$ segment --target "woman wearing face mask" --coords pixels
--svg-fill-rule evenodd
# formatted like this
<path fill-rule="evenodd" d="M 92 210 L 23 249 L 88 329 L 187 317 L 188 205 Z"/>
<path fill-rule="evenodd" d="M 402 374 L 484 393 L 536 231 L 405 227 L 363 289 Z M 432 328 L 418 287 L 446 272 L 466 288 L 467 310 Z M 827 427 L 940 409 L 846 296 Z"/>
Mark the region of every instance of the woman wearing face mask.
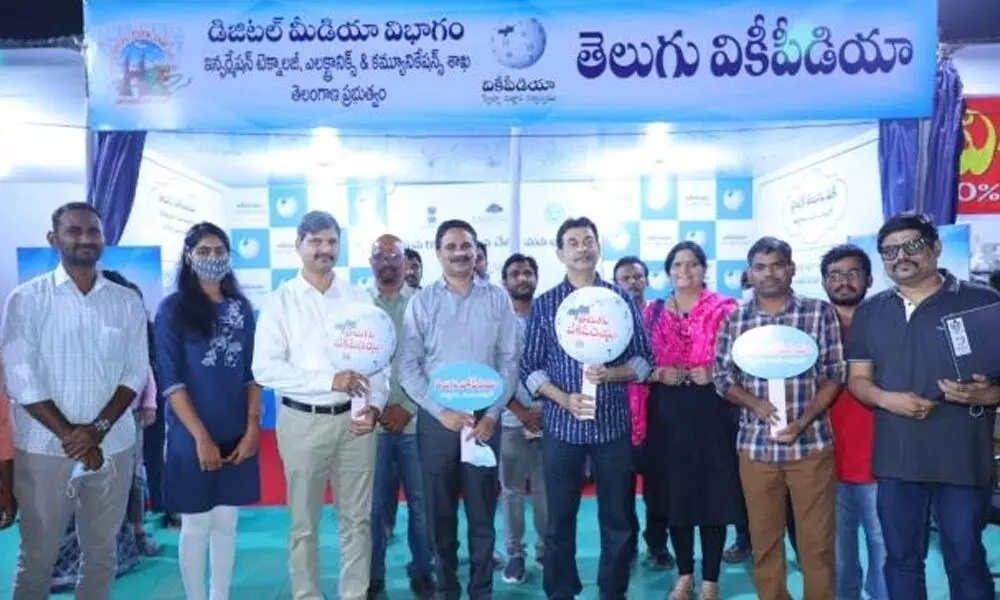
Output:
<path fill-rule="evenodd" d="M 688 600 L 694 593 L 694 528 L 698 527 L 702 553 L 702 581 L 700 598 L 707 600 L 719 598 L 718 582 L 727 526 L 745 521 L 735 449 L 735 426 L 728 403 L 716 394 L 712 376 L 716 335 L 724 321 L 737 307 L 736 301 L 705 289 L 706 256 L 701 247 L 691 242 L 681 242 L 671 249 L 665 260 L 665 269 L 672 281 L 673 292 L 669 299 L 648 304 L 645 315 L 656 364 L 649 382 L 647 462 L 646 485 L 647 500 L 669 524 L 679 577 L 669 600 Z"/>
<path fill-rule="evenodd" d="M 255 503 L 259 498 L 259 474 L 256 456 L 261 406 L 260 389 L 253 380 L 251 369 L 255 323 L 251 305 L 240 290 L 230 266 L 230 240 L 214 223 L 199 223 L 187 232 L 176 284 L 177 292 L 165 298 L 155 319 L 157 343 L 156 358 L 160 390 L 169 403 L 166 413 L 167 425 L 163 489 L 165 510 L 182 515 L 178 557 L 187 600 L 205 600 L 206 555 L 211 547 L 211 600 L 227 600 L 235 557 L 235 538 L 239 506 Z"/>

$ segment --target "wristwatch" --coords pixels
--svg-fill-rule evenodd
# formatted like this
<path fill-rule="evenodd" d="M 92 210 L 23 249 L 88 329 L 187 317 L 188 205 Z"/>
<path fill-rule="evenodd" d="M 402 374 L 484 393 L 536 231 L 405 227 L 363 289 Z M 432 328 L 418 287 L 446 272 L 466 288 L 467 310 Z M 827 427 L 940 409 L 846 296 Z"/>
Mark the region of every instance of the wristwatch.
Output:
<path fill-rule="evenodd" d="M 111 427 L 111 423 L 106 419 L 100 418 L 95 420 L 92 424 L 96 431 L 103 435 L 108 432 Z"/>

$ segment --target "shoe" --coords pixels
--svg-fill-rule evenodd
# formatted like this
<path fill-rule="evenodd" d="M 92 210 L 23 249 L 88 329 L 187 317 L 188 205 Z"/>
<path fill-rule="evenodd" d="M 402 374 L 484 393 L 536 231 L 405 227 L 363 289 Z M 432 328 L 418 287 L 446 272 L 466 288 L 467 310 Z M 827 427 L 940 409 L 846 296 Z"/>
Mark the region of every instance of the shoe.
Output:
<path fill-rule="evenodd" d="M 503 582 L 511 584 L 519 584 L 524 583 L 526 576 L 525 558 L 518 556 L 514 556 L 509 559 L 503 571 Z"/>
<path fill-rule="evenodd" d="M 422 575 L 424 576 L 412 577 L 410 581 L 410 588 L 412 592 L 417 598 L 426 599 L 433 599 L 436 592 L 436 587 L 432 579 L 429 575 Z"/>
<path fill-rule="evenodd" d="M 492 559 L 493 563 L 493 568 L 496 572 L 500 570 L 504 567 L 505 560 L 503 555 L 498 551 L 494 551 Z"/>
<path fill-rule="evenodd" d="M 161 519 L 161 528 L 166 529 L 175 529 L 180 528 L 181 524 L 180 518 L 176 515 L 168 513 L 164 513 Z"/>
<path fill-rule="evenodd" d="M 748 548 L 741 547 L 734 544 L 724 551 L 722 558 L 725 563 L 732 564 L 744 563 L 751 557 L 752 551 Z"/>
<path fill-rule="evenodd" d="M 539 570 L 544 570 L 545 557 L 541 556 L 537 556 L 539 557 L 536 557 L 536 565 Z"/>
<path fill-rule="evenodd" d="M 385 590 L 385 584 L 384 580 L 372 579 L 370 582 L 367 593 L 367 600 L 374 600 L 380 597 L 380 596 Z"/>
<path fill-rule="evenodd" d="M 648 567 L 659 570 L 669 570 L 674 568 L 676 563 L 673 556 L 666 550 L 655 552 L 649 552 L 645 562 Z"/>

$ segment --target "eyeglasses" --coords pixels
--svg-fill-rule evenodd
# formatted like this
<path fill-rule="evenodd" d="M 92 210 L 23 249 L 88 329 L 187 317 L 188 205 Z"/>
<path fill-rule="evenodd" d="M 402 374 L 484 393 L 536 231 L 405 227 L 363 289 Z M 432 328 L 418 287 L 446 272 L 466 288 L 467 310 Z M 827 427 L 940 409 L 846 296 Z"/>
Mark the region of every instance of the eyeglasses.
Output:
<path fill-rule="evenodd" d="M 826 280 L 832 283 L 836 283 L 842 281 L 848 281 L 857 282 L 862 281 L 865 275 L 864 271 L 860 269 L 851 269 L 845 272 L 837 270 L 829 271 L 826 275 Z"/>
<path fill-rule="evenodd" d="M 883 260 L 893 260 L 898 257 L 900 250 L 907 256 L 913 256 L 919 254 L 929 246 L 928 241 L 924 238 L 918 238 L 898 244 L 884 245 L 879 249 L 879 253 Z"/>
<path fill-rule="evenodd" d="M 372 255 L 373 261 L 381 263 L 402 263 L 404 255 L 400 253 L 393 253 L 389 254 L 383 253 L 376 253 Z"/>

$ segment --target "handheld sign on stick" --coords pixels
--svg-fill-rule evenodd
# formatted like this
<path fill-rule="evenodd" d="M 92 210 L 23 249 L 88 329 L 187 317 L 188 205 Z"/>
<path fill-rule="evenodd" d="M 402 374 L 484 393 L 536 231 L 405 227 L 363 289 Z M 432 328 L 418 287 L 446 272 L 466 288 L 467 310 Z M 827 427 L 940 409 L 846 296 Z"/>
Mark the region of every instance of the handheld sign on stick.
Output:
<path fill-rule="evenodd" d="M 754 377 L 767 380 L 767 401 L 775 407 L 777 419 L 770 423 L 772 437 L 777 433 L 788 427 L 790 418 L 786 392 L 787 380 L 796 377 L 814 366 L 818 358 L 818 347 L 814 338 L 800 329 L 783 325 L 766 325 L 749 330 L 738 337 L 733 344 L 732 352 L 733 360 L 742 371 Z"/>
<path fill-rule="evenodd" d="M 502 376 L 494 369 L 486 365 L 470 362 L 461 362 L 443 366 L 431 374 L 429 394 L 435 402 L 447 409 L 471 415 L 476 411 L 490 407 L 507 394 L 507 385 Z M 490 447 L 471 438 L 472 428 L 467 426 L 460 431 L 461 447 L 461 461 L 479 467 L 493 467 L 497 465 L 497 458 Z"/>
<path fill-rule="evenodd" d="M 327 353 L 331 364 L 342 370 L 353 370 L 365 376 L 370 377 L 389 367 L 396 348 L 396 332 L 393 322 L 387 313 L 374 305 L 358 302 L 353 302 L 338 306 L 336 317 L 327 323 Z M 368 395 L 351 397 L 351 410 L 352 418 L 360 418 L 360 414 L 368 405 Z"/>
<path fill-rule="evenodd" d="M 596 403 L 598 395 L 598 386 L 587 379 L 586 372 L 590 366 L 602 366 L 620 357 L 631 341 L 634 334 L 632 313 L 628 301 L 612 290 L 601 286 L 590 286 L 578 289 L 565 298 L 558 308 L 555 320 L 555 329 L 558 342 L 563 350 L 572 358 L 581 363 L 582 384 L 580 393 Z M 597 405 L 586 419 L 594 419 Z"/>

